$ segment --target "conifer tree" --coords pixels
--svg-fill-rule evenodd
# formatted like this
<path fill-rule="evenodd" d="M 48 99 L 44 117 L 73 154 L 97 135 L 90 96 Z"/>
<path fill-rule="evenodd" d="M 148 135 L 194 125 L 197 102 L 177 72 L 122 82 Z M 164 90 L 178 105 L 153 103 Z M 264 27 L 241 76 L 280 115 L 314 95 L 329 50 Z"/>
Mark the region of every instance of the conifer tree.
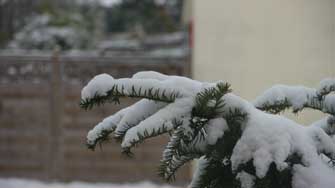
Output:
<path fill-rule="evenodd" d="M 111 138 L 121 141 L 122 152 L 127 155 L 132 155 L 131 149 L 147 139 L 164 134 L 170 134 L 170 140 L 167 144 L 163 153 L 158 172 L 159 176 L 168 181 L 174 180 L 176 171 L 187 162 L 197 159 L 197 167 L 189 187 L 194 188 L 291 188 L 319 187 L 328 188 L 335 186 L 334 176 L 335 146 L 335 79 L 327 79 L 322 81 L 317 89 L 300 86 L 293 86 L 277 85 L 266 91 L 251 103 L 232 93 L 229 83 L 222 81 L 214 83 L 201 82 L 178 76 L 168 76 L 153 71 L 135 73 L 132 78 L 115 79 L 110 75 L 102 74 L 95 77 L 82 89 L 82 100 L 80 104 L 82 108 L 89 109 L 107 103 L 118 104 L 121 97 L 140 98 L 138 102 L 106 118 L 92 129 L 87 136 L 87 148 L 94 149 L 99 144 Z M 292 109 L 293 113 L 297 113 L 306 108 L 318 110 L 326 114 L 325 118 L 308 126 L 301 125 L 278 114 L 288 108 Z"/>

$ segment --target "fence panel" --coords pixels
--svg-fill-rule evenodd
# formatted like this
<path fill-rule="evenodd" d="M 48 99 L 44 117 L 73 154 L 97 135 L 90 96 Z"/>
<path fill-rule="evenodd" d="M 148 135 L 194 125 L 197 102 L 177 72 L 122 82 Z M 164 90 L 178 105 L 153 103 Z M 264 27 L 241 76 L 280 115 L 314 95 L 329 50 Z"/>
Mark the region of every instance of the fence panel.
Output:
<path fill-rule="evenodd" d="M 135 100 L 125 99 L 119 106 L 107 105 L 87 112 L 79 108 L 80 94 L 81 88 L 95 75 L 101 73 L 108 73 L 117 78 L 130 76 L 138 71 L 151 70 L 174 75 L 184 75 L 188 73 L 187 58 L 119 57 L 98 57 L 40 56 L 1 56 L 0 57 L 0 177 L 23 177 L 50 180 L 56 179 L 65 181 L 76 180 L 124 182 L 144 180 L 160 181 L 155 174 L 164 144 L 168 141 L 166 137 L 156 138 L 144 143 L 142 147 L 136 149 L 135 159 L 127 159 L 120 155 L 120 144 L 108 143 L 102 149 L 98 149 L 94 152 L 87 150 L 84 143 L 87 131 L 105 117 L 128 105 L 132 104 Z M 186 182 L 189 178 L 189 165 L 179 172 L 179 182 Z"/>

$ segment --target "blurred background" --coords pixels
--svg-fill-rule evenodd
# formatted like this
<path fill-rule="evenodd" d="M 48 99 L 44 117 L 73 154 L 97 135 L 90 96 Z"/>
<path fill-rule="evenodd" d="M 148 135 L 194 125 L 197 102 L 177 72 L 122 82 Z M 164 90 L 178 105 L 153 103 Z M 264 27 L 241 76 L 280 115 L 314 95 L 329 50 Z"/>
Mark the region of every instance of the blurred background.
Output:
<path fill-rule="evenodd" d="M 122 184 L 136 183 L 129 187 L 151 187 L 164 183 L 158 176 L 158 165 L 165 145 L 168 141 L 167 137 L 153 139 L 134 151 L 136 155 L 131 159 L 121 155 L 119 143 L 109 143 L 93 152 L 85 147 L 86 133 L 104 118 L 133 103 L 133 100 L 123 100 L 120 105 L 106 105 L 88 112 L 79 108 L 80 92 L 84 85 L 97 74 L 108 73 L 117 78 L 128 77 L 139 71 L 152 70 L 168 74 L 186 76 L 190 74 L 190 57 L 188 24 L 183 22 L 184 2 L 177 0 L 68 0 L 0 0 L 0 163 L 0 187 L 6 188 L 28 186 L 28 182 L 22 183 L 22 179 L 7 179 L 11 178 L 21 178 L 46 182 L 63 182 L 82 181 L 94 183 L 103 182 Z M 179 173 L 175 186 L 185 185 L 191 178 L 190 166 L 186 166 Z M 140 184 L 135 182 L 150 181 L 156 185 Z M 31 186 L 35 188 L 38 184 L 30 182 Z M 84 185 L 71 185 L 76 188 Z"/>
<path fill-rule="evenodd" d="M 226 80 L 231 83 L 235 93 L 251 101 L 266 89 L 277 83 L 315 87 L 321 79 L 335 76 L 335 0 L 256 0 L 252 1 L 234 0 L 59 0 L 0 0 L 0 187 L 62 187 L 123 187 L 163 187 L 162 182 L 156 174 L 158 163 L 167 138 L 163 137 L 152 139 L 135 150 L 135 158 L 128 159 L 121 156 L 119 144 L 111 142 L 93 152 L 86 149 L 85 140 L 87 131 L 104 118 L 135 101 L 125 100 L 119 105 L 106 105 L 88 112 L 79 109 L 80 93 L 81 89 L 95 74 L 108 73 L 117 78 L 130 76 L 138 71 L 152 70 L 171 75 L 181 75 L 204 81 Z M 192 168 L 189 164 L 181 169 L 173 186 L 185 187 L 191 178 Z M 306 111 L 299 117 L 288 116 L 302 123 L 307 124 L 319 118 L 322 114 Z M 43 184 L 37 181 L 50 182 L 66 182 L 81 181 L 91 183 L 53 184 Z M 107 184 L 91 184 L 105 181 Z M 137 183 L 147 181 L 155 183 Z"/>

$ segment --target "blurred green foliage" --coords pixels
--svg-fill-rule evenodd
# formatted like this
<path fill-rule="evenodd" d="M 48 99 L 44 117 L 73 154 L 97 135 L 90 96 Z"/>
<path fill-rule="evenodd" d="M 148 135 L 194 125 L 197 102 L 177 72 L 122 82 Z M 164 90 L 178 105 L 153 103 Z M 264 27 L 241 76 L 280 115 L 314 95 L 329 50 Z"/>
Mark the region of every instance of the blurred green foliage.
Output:
<path fill-rule="evenodd" d="M 180 21 L 182 1 L 170 1 L 170 4 L 166 2 L 165 4 L 159 4 L 154 0 L 123 0 L 122 2 L 106 10 L 106 20 L 107 24 L 106 28 L 107 32 L 122 32 L 127 31 L 134 30 L 137 25 L 141 25 L 143 29 L 146 33 L 153 33 L 172 32 L 177 30 L 180 26 Z M 173 11 L 168 11 L 172 9 Z"/>
<path fill-rule="evenodd" d="M 0 4 L 0 27 L 9 25 L 9 27 L 0 29 L 0 45 L 9 47 L 13 46 L 31 49 L 51 49 L 54 44 L 64 50 L 91 48 L 104 36 L 113 33 L 131 32 L 138 31 L 150 34 L 153 33 L 160 33 L 173 32 L 180 29 L 180 23 L 182 0 L 122 0 L 118 3 L 110 7 L 103 6 L 96 1 L 83 1 L 79 3 L 75 0 L 28 0 L 24 1 L 16 0 L 12 1 L 7 1 L 7 4 Z M 42 23 L 38 21 L 38 17 L 42 18 L 48 16 L 46 23 Z M 7 10 L 5 14 L 1 14 L 1 10 Z M 69 37 L 65 36 L 67 31 L 70 35 Z M 48 36 L 47 31 L 51 31 Z M 42 37 L 38 38 L 39 34 Z M 81 40 L 76 42 L 75 40 Z"/>

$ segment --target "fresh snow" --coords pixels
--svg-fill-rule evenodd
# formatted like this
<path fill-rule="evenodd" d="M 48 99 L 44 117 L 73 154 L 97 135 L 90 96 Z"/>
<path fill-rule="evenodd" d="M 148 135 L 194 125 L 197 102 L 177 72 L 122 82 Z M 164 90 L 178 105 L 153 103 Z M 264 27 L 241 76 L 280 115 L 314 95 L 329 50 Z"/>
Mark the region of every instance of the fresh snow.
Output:
<path fill-rule="evenodd" d="M 335 94 L 331 93 L 327 95 L 326 95 L 324 99 L 323 111 L 329 111 L 334 113 L 335 115 Z"/>
<path fill-rule="evenodd" d="M 112 89 L 113 86 L 118 86 L 119 91 L 123 91 L 126 94 L 132 94 L 133 87 L 137 92 L 141 88 L 142 91 L 147 90 L 151 88 L 160 89 L 160 95 L 162 95 L 164 90 L 166 96 L 170 96 L 171 94 L 178 93 L 178 95 L 188 95 L 192 94 L 181 87 L 178 87 L 176 82 L 171 82 L 170 80 L 166 81 L 160 81 L 153 79 L 129 79 L 125 78 L 119 79 L 114 79 L 110 76 L 106 74 L 102 74 L 97 76 L 91 81 L 90 81 L 88 85 L 83 88 L 82 93 L 82 99 L 88 99 L 92 98 L 96 95 L 102 96 L 106 96 L 108 91 Z"/>
<path fill-rule="evenodd" d="M 295 165 L 294 167 L 295 175 L 294 175 L 292 184 L 294 188 L 334 188 L 335 186 L 335 170 L 330 168 L 329 167 L 325 162 L 319 160 L 315 160 L 309 167 L 304 167 L 300 165 Z"/>
<path fill-rule="evenodd" d="M 149 117 L 141 122 L 136 126 L 132 128 L 127 132 L 121 145 L 124 148 L 131 147 L 133 142 L 135 142 L 139 141 L 139 134 L 144 135 L 144 131 L 148 131 L 150 135 L 153 131 L 158 131 L 158 129 L 163 129 L 163 125 L 167 130 L 172 130 L 174 127 L 172 120 L 176 119 L 180 119 L 186 116 L 191 112 L 193 105 L 194 101 L 189 98 L 185 98 L 183 99 L 177 99 L 175 102 L 168 105 L 164 108 L 158 111 L 153 115 Z"/>
<path fill-rule="evenodd" d="M 115 85 L 117 85 L 119 89 L 124 88 L 124 92 L 131 93 L 133 86 L 138 91 L 140 87 L 142 91 L 146 90 L 150 88 L 160 89 L 161 95 L 164 90 L 166 97 L 174 93 L 178 93 L 179 97 L 188 96 L 194 96 L 198 92 L 205 87 L 214 86 L 207 83 L 203 83 L 186 78 L 177 76 L 169 76 L 169 78 L 164 78 L 164 76 L 158 73 L 150 72 L 142 72 L 134 75 L 131 79 L 127 78 L 115 79 L 111 76 L 107 74 L 101 74 L 94 77 L 83 89 L 81 95 L 82 99 L 88 99 L 92 98 L 96 95 L 105 96 L 110 89 Z"/>
<path fill-rule="evenodd" d="M 136 73 L 131 77 L 134 79 L 155 79 L 160 81 L 169 79 L 170 76 L 165 75 L 154 71 L 143 71 Z"/>
<path fill-rule="evenodd" d="M 316 126 L 307 127 L 299 124 L 282 116 L 276 115 L 268 114 L 256 109 L 249 103 L 242 99 L 238 100 L 239 97 L 235 96 L 232 94 L 226 94 L 224 97 L 227 104 L 226 106 L 241 106 L 248 114 L 248 118 L 242 136 L 235 146 L 231 157 L 232 169 L 236 170 L 238 166 L 252 159 L 256 170 L 257 177 L 261 178 L 265 176 L 271 163 L 274 162 L 278 170 L 282 170 L 286 168 L 288 164 L 285 161 L 288 156 L 294 152 L 300 153 L 305 164 L 312 165 L 308 167 L 304 167 L 304 170 L 296 171 L 294 181 L 299 181 L 300 183 L 293 183 L 296 188 L 304 188 L 301 182 L 307 183 L 306 181 L 298 177 L 304 177 L 315 169 L 312 164 L 318 165 L 320 174 L 327 173 L 325 176 L 321 176 L 310 177 L 309 181 L 313 181 L 318 182 L 323 180 L 335 183 L 335 178 L 332 182 L 328 177 L 331 176 L 335 177 L 335 170 L 331 170 L 328 165 L 320 165 L 320 163 L 324 162 L 318 154 L 318 150 L 324 150 L 331 154 L 335 158 L 335 143 L 320 127 Z M 323 184 L 319 187 L 328 188 L 332 188 L 334 184 L 328 184 L 328 186 Z"/>
<path fill-rule="evenodd" d="M 48 183 L 40 181 L 28 179 L 12 178 L 0 178 L 0 188 L 54 188 L 176 188 L 178 187 L 167 185 L 160 185 L 149 182 L 127 183 L 122 184 L 108 183 L 90 183 L 77 181 L 68 183 L 60 182 L 54 182 Z"/>
<path fill-rule="evenodd" d="M 322 128 L 326 133 L 331 135 L 335 135 L 335 117 L 333 116 L 328 116 L 311 124 L 310 126 L 314 126 Z"/>
<path fill-rule="evenodd" d="M 102 74 L 95 76 L 82 90 L 81 95 L 82 99 L 87 99 L 92 98 L 97 94 L 100 96 L 106 96 L 108 91 L 112 88 L 114 83 L 113 84 L 114 79 L 113 77 L 107 74 Z"/>
<path fill-rule="evenodd" d="M 238 173 L 236 177 L 239 181 L 240 179 L 241 184 L 241 188 L 252 188 L 254 184 L 255 177 L 254 176 L 247 173 L 243 171 L 239 173 Z"/>
<path fill-rule="evenodd" d="M 190 187 L 198 187 L 196 186 L 200 183 L 198 182 L 200 177 L 204 174 L 205 168 L 209 165 L 209 161 L 204 157 L 203 157 L 199 158 L 199 159 L 196 164 L 195 172 L 194 172 L 192 180 L 189 186 Z"/>
<path fill-rule="evenodd" d="M 333 91 L 335 91 L 335 78 L 329 78 L 322 80 L 319 85 L 318 89 L 318 93 Z"/>
<path fill-rule="evenodd" d="M 101 122 L 94 127 L 93 129 L 88 132 L 87 137 L 87 143 L 90 144 L 94 144 L 95 142 L 101 135 L 104 131 L 110 131 L 115 130 L 117 125 L 121 120 L 124 115 L 128 110 L 130 108 L 124 108 L 115 114 L 106 118 Z"/>
<path fill-rule="evenodd" d="M 302 86 L 296 86 L 276 85 L 267 90 L 261 95 L 257 97 L 253 103 L 257 108 L 264 109 L 268 107 L 275 106 L 281 104 L 289 105 L 293 110 L 293 112 L 297 112 L 301 110 L 306 107 L 310 108 L 317 109 L 325 113 L 335 115 L 335 93 L 334 95 L 335 87 L 333 80 L 328 79 L 321 82 L 318 90 L 316 89 L 309 88 Z"/>
<path fill-rule="evenodd" d="M 217 141 L 217 140 L 223 136 L 224 132 L 224 131 L 228 130 L 228 126 L 226 120 L 223 118 L 215 118 L 217 119 L 212 119 L 207 123 L 209 124 L 205 125 L 205 129 L 207 134 L 207 138 L 206 140 L 208 145 L 214 145 Z"/>
<path fill-rule="evenodd" d="M 122 135 L 130 128 L 138 124 L 144 119 L 150 116 L 163 107 L 167 104 L 162 102 L 156 102 L 151 100 L 145 99 L 143 99 L 141 100 L 130 107 L 129 108 L 129 109 L 122 118 L 118 124 L 117 129 L 116 127 L 115 134 L 118 135 Z"/>
<path fill-rule="evenodd" d="M 204 88 L 212 86 L 214 84 L 203 83 L 179 76 L 167 76 L 163 74 L 151 71 L 135 73 L 131 79 L 126 78 L 116 79 L 107 74 L 101 74 L 96 76 L 82 89 L 81 96 L 83 100 L 88 100 L 96 96 L 106 96 L 109 90 L 116 86 L 121 92 L 121 90 L 127 95 L 131 93 L 135 87 L 136 92 L 141 88 L 143 92 L 146 90 L 151 88 L 160 89 L 159 94 L 161 95 L 170 96 L 171 94 L 178 93 L 176 101 L 173 103 L 168 105 L 162 102 L 157 102 L 143 99 L 133 105 L 110 117 L 105 119 L 96 126 L 88 133 L 87 140 L 88 144 L 93 144 L 101 135 L 104 130 L 110 131 L 115 129 L 115 136 L 124 136 L 122 147 L 125 148 L 130 147 L 140 139 L 138 134 L 143 135 L 147 131 L 151 132 L 164 128 L 167 130 L 173 130 L 173 121 L 190 115 L 194 102 L 194 95 Z M 127 133 L 123 135 L 125 131 Z"/>
<path fill-rule="evenodd" d="M 218 139 L 224 136 L 224 132 L 229 130 L 227 123 L 224 118 L 232 110 L 237 109 L 247 114 L 247 118 L 242 124 L 242 135 L 235 145 L 230 161 L 233 169 L 237 174 L 236 178 L 240 180 L 243 188 L 252 188 L 254 179 L 265 177 L 271 163 L 275 163 L 278 171 L 286 169 L 289 165 L 286 160 L 291 154 L 299 154 L 305 167 L 300 165 L 294 165 L 294 176 L 292 184 L 295 188 L 317 187 L 328 188 L 334 188 L 335 182 L 335 170 L 330 167 L 320 153 L 327 153 L 330 157 L 335 157 L 335 141 L 333 136 L 334 130 L 334 117 L 330 116 L 309 126 L 304 126 L 282 116 L 267 113 L 255 108 L 265 105 L 273 105 L 277 102 L 287 100 L 295 111 L 299 111 L 307 105 L 312 105 L 312 98 L 319 98 L 318 90 L 301 86 L 293 86 L 277 85 L 264 92 L 264 94 L 257 98 L 253 104 L 232 93 L 225 94 L 222 98 L 225 104 L 222 110 L 222 116 L 209 120 L 205 126 L 206 134 L 205 142 L 201 142 L 196 147 L 201 149 L 216 143 Z M 177 99 L 167 105 L 147 100 L 143 100 L 127 108 L 120 119 L 112 116 L 112 121 L 106 120 L 96 126 L 101 128 L 94 128 L 88 139 L 96 138 L 103 126 L 108 129 L 114 127 L 122 132 L 127 129 L 121 144 L 123 148 L 128 148 L 140 140 L 139 134 L 156 132 L 164 127 L 168 130 L 174 129 L 173 120 L 183 120 L 182 126 L 186 133 L 190 128 L 191 115 L 197 93 L 208 87 L 213 87 L 216 83 L 204 83 L 176 76 L 168 76 L 150 71 L 137 73 L 130 79 L 125 78 L 116 79 L 106 74 L 99 75 L 92 79 L 82 91 L 82 100 L 92 99 L 96 95 L 105 96 L 112 87 L 124 88 L 124 93 L 129 94 L 132 88 L 146 90 L 150 88 L 165 90 L 166 95 L 178 93 Z M 335 108 L 335 95 L 331 91 L 323 96 L 322 110 L 328 112 Z M 255 176 L 242 171 L 236 172 L 239 166 L 246 163 L 252 159 L 256 172 Z M 191 184 L 197 184 L 197 179 L 202 173 L 208 162 L 204 158 L 200 158 L 193 180 Z M 322 81 L 321 88 L 332 87 L 333 81 Z M 127 123 L 135 124 L 127 128 Z M 209 101 L 208 106 L 212 105 L 213 101 Z M 143 112 L 138 112 L 138 109 L 143 109 Z M 118 112 L 115 116 L 119 117 Z"/>
<path fill-rule="evenodd" d="M 304 106 L 305 104 L 309 102 L 311 98 L 316 96 L 316 90 L 302 86 L 292 86 L 280 85 L 276 85 L 267 90 L 254 101 L 254 105 L 257 107 L 261 107 L 265 104 L 270 105 L 274 105 L 277 101 L 281 101 L 288 100 L 288 101 L 292 106 L 293 110 L 297 110 L 297 111 L 301 110 Z"/>

